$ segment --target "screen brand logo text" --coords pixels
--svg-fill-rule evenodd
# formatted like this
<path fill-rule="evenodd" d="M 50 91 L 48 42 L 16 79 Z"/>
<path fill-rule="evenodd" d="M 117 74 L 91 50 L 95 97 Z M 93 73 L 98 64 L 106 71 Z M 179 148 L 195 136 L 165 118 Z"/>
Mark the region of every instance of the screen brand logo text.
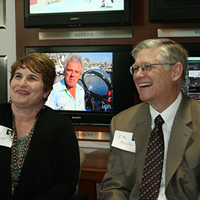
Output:
<path fill-rule="evenodd" d="M 69 19 L 73 21 L 78 21 L 79 19 L 79 17 L 73 17 Z"/>
<path fill-rule="evenodd" d="M 81 119 L 81 116 L 72 116 L 72 119 Z"/>

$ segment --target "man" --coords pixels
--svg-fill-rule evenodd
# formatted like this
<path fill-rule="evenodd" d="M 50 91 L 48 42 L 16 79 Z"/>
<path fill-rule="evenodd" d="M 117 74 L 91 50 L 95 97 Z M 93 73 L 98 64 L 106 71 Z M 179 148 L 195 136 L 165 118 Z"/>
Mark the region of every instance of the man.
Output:
<path fill-rule="evenodd" d="M 200 111 L 200 103 L 182 93 L 181 89 L 184 82 L 187 66 L 187 53 L 185 49 L 173 41 L 168 39 L 149 39 L 141 42 L 133 49 L 132 54 L 135 61 L 134 65 L 130 69 L 140 98 L 143 102 L 120 113 L 113 118 L 111 124 L 111 146 L 107 172 L 103 180 L 100 199 L 121 200 L 127 199 L 132 200 L 144 199 L 173 200 L 193 200 L 200 199 L 199 195 L 200 191 L 200 125 L 199 121 Z M 154 120 L 159 114 L 164 121 L 159 133 L 163 132 L 164 142 L 164 149 L 159 153 L 164 152 L 164 158 L 161 163 L 160 178 L 156 178 L 157 176 L 150 175 L 149 181 L 145 188 L 143 187 L 146 174 L 146 160 L 150 157 L 146 154 L 150 147 L 149 141 L 152 135 L 151 132 L 155 125 Z M 159 184 L 158 188 L 154 189 L 155 179 Z M 151 190 L 149 194 L 144 189 Z M 154 171 L 154 165 L 150 170 Z M 153 196 L 157 189 L 157 195 Z M 148 196 L 144 197 L 145 191 Z"/>
<path fill-rule="evenodd" d="M 84 89 L 77 83 L 80 78 L 82 73 L 84 69 L 84 64 L 82 60 L 80 55 L 76 54 L 74 54 L 74 55 L 70 53 L 67 57 L 65 62 L 64 65 L 65 68 L 64 73 L 65 76 L 61 81 L 54 84 L 53 89 L 46 103 L 46 105 L 56 110 L 85 110 L 85 99 L 84 101 L 85 94 Z"/>

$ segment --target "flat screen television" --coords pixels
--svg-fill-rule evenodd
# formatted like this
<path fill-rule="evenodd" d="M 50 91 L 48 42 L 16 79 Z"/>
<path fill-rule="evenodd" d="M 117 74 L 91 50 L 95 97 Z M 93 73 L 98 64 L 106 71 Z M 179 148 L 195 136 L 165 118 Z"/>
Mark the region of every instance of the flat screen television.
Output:
<path fill-rule="evenodd" d="M 98 125 L 109 126 L 110 124 L 111 118 L 119 112 L 133 105 L 133 79 L 129 71 L 130 66 L 133 64 L 133 59 L 131 55 L 132 45 L 104 45 L 102 46 L 60 46 L 26 47 L 25 50 L 26 54 L 33 52 L 39 52 L 48 56 L 55 64 L 57 77 L 55 82 L 61 81 L 64 77 L 64 71 L 63 64 L 68 53 L 79 54 L 84 62 L 84 71 L 78 83 L 84 90 L 85 94 L 85 111 L 77 110 L 60 110 L 54 109 L 61 113 L 69 116 L 74 124 L 75 125 Z"/>
<path fill-rule="evenodd" d="M 199 101 L 200 101 L 200 43 L 183 43 L 185 44 L 181 44 L 185 47 L 189 54 L 188 61 L 188 67 L 186 75 L 186 81 L 183 87 L 182 88 L 183 92 L 189 96 Z"/>
<path fill-rule="evenodd" d="M 198 0 L 149 0 L 149 21 L 153 23 L 178 22 L 176 23 L 185 22 L 200 22 L 200 1 Z"/>
<path fill-rule="evenodd" d="M 44 1 L 34 0 L 24 0 L 24 22 L 25 28 L 36 28 L 66 27 L 71 27 L 94 26 L 132 25 L 132 0 L 48 0 Z"/>

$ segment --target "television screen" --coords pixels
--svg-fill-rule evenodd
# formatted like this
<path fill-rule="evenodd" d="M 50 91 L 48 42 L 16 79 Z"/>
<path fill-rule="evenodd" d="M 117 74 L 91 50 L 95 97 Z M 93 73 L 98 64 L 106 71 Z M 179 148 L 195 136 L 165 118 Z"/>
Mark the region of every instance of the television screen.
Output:
<path fill-rule="evenodd" d="M 200 101 L 200 57 L 188 57 L 188 68 L 186 76 L 186 82 L 184 86 L 183 87 L 183 91 L 189 96 L 199 101 Z"/>
<path fill-rule="evenodd" d="M 131 0 L 48 0 L 44 1 L 32 0 L 24 0 L 25 18 L 25 27 L 59 27 L 82 26 L 117 25 L 129 25 L 132 23 L 131 14 Z"/>
<path fill-rule="evenodd" d="M 184 86 L 182 87 L 182 91 L 189 96 L 199 101 L 200 101 L 200 44 L 196 43 L 184 43 L 186 44 L 182 44 L 186 49 L 187 50 L 189 55 L 188 60 L 188 66 L 186 76 L 186 80 Z"/>
<path fill-rule="evenodd" d="M 133 81 L 129 71 L 129 68 L 133 62 L 133 60 L 130 53 L 132 49 L 131 45 L 109 45 L 107 46 L 70 46 L 60 47 L 56 46 L 46 47 L 26 47 L 26 54 L 33 52 L 40 52 L 49 57 L 55 63 L 56 73 L 56 78 L 54 86 L 57 91 L 61 91 L 62 87 L 66 85 L 64 70 L 64 64 L 66 57 L 70 54 L 75 54 L 80 55 L 84 63 L 84 69 L 81 76 L 77 82 L 79 90 L 84 94 L 84 98 L 83 103 L 76 103 L 76 105 L 71 101 L 66 101 L 66 99 L 58 97 L 58 95 L 53 90 L 46 104 L 61 113 L 69 116 L 74 124 L 81 125 L 109 125 L 111 118 L 119 112 L 133 105 Z"/>
<path fill-rule="evenodd" d="M 124 2 L 123 0 L 119 1 L 115 0 L 116 1 L 112 0 L 107 1 L 103 0 L 100 1 L 90 0 L 81 1 L 83 0 L 66 1 L 68 0 L 62 1 L 63 0 L 55 1 L 47 0 L 46 4 L 44 5 L 41 4 L 41 3 L 31 0 L 33 1 L 30 0 L 30 14 L 45 14 L 62 13 L 85 12 L 100 12 L 105 11 L 103 12 L 112 11 L 116 11 L 118 10 L 123 11 L 124 9 Z"/>
<path fill-rule="evenodd" d="M 200 20 L 200 1 L 198 0 L 153 0 L 149 0 L 149 21 L 153 23 L 160 22 L 199 22 Z"/>

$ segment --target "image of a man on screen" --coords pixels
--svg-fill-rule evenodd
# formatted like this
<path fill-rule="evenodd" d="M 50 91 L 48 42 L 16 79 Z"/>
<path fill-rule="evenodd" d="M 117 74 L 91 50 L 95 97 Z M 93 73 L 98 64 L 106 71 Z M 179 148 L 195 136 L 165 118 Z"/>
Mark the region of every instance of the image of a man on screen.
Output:
<path fill-rule="evenodd" d="M 80 110 L 84 111 L 85 109 L 85 92 L 83 88 L 77 83 L 80 78 L 82 73 L 84 69 L 84 63 L 81 56 L 78 54 L 74 54 L 70 53 L 67 57 L 64 64 L 64 78 L 58 82 L 57 82 L 53 85 L 53 89 L 48 98 L 46 105 L 56 110 Z"/>

